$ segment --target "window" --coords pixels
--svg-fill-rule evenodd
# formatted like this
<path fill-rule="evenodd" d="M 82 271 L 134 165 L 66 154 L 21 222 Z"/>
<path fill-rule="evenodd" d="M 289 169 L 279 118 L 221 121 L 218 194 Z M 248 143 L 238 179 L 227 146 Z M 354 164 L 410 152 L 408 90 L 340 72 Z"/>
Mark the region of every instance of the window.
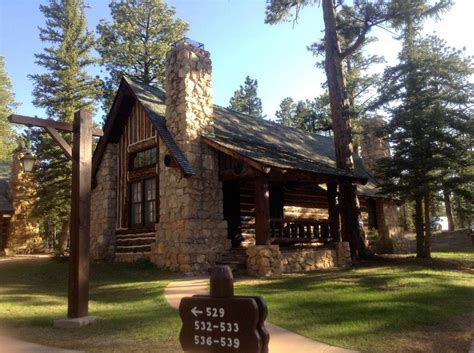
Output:
<path fill-rule="evenodd" d="M 131 226 L 134 227 L 150 225 L 156 223 L 156 178 L 154 177 L 131 183 L 130 192 L 131 190 Z"/>
<path fill-rule="evenodd" d="M 155 147 L 148 149 L 138 152 L 131 154 L 130 159 L 130 169 L 132 170 L 152 165 L 156 164 L 157 160 L 157 149 L 158 148 Z"/>

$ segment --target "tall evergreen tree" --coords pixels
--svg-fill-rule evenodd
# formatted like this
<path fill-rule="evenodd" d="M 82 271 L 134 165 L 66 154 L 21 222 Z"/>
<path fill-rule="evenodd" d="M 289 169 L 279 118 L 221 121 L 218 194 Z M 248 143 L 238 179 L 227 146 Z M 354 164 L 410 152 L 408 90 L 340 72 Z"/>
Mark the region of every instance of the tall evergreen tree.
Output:
<path fill-rule="evenodd" d="M 258 96 L 257 92 L 258 86 L 258 81 L 254 80 L 247 76 L 243 86 L 241 85 L 239 90 L 235 91 L 229 102 L 229 109 L 246 114 L 253 117 L 262 117 L 262 104 L 261 100 Z"/>
<path fill-rule="evenodd" d="M 409 23 L 405 32 L 404 47 L 400 57 L 400 64 L 386 70 L 381 98 L 386 104 L 395 103 L 386 107 L 392 118 L 385 129 L 393 146 L 392 156 L 381 164 L 382 170 L 386 177 L 384 187 L 387 191 L 415 201 L 415 226 L 417 234 L 417 257 L 430 257 L 430 222 L 433 196 L 448 186 L 461 190 L 463 185 L 474 182 L 474 157 L 473 153 L 474 147 L 473 99 L 474 87 L 469 81 L 470 77 L 474 72 L 472 68 L 472 59 L 464 56 L 462 52 L 447 47 L 444 41 L 434 36 L 416 40 L 416 34 L 413 30 L 413 23 Z"/>
<path fill-rule="evenodd" d="M 11 162 L 12 158 L 12 153 L 15 147 L 15 133 L 7 119 L 11 112 L 16 108 L 17 104 L 14 99 L 14 95 L 12 91 L 12 85 L 5 69 L 5 64 L 4 57 L 0 55 L 0 162 Z"/>
<path fill-rule="evenodd" d="M 107 113 L 112 103 L 115 92 L 122 76 L 126 75 L 148 84 L 163 84 L 165 67 L 164 59 L 170 44 L 182 38 L 188 30 L 188 25 L 181 19 L 174 19 L 175 9 L 167 6 L 162 0 L 112 0 L 109 6 L 111 11 L 112 23 L 102 19 L 97 27 L 97 31 L 100 36 L 97 47 L 108 75 L 103 84 L 104 92 L 103 99 L 103 108 Z"/>
<path fill-rule="evenodd" d="M 288 97 L 282 100 L 280 106 L 280 110 L 276 111 L 277 122 L 283 125 L 300 129 L 309 132 L 330 135 L 331 131 L 331 119 L 329 110 L 328 97 L 326 93 L 312 100 L 301 100 L 295 103 L 292 98 Z"/>
<path fill-rule="evenodd" d="M 40 29 L 40 39 L 50 44 L 42 53 L 36 54 L 36 63 L 46 69 L 46 73 L 30 75 L 35 87 L 33 91 L 34 105 L 45 109 L 49 118 L 69 123 L 73 122 L 74 112 L 80 109 L 92 109 L 95 101 L 100 92 L 99 87 L 99 80 L 88 75 L 86 69 L 97 61 L 89 54 L 94 45 L 93 34 L 87 31 L 83 0 L 50 0 L 48 5 L 41 5 L 40 9 L 46 19 L 46 26 Z M 38 182 L 38 192 L 39 200 L 35 207 L 35 212 L 44 222 L 51 220 L 63 228 L 62 239 L 65 240 L 69 215 L 70 201 L 71 163 L 50 137 L 45 135 L 40 131 L 32 131 L 30 135 L 33 148 L 39 161 L 36 171 L 36 178 Z M 71 142 L 71 136 L 65 135 L 66 140 Z"/>

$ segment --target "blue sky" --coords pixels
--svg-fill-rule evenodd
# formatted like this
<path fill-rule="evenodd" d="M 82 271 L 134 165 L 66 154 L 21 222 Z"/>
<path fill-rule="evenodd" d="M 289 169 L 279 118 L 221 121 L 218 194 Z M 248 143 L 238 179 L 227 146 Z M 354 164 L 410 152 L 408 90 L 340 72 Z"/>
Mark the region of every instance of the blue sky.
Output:
<path fill-rule="evenodd" d="M 259 81 L 259 95 L 262 99 L 264 112 L 269 118 L 273 118 L 275 111 L 284 97 L 290 96 L 297 100 L 316 97 L 321 93 L 321 84 L 325 77 L 321 70 L 314 67 L 316 60 L 305 48 L 322 37 L 322 19 L 321 10 L 318 6 L 308 7 L 301 12 L 298 24 L 288 23 L 270 26 L 264 24 L 265 0 L 170 0 L 166 2 L 176 8 L 177 16 L 189 23 L 190 27 L 188 37 L 205 44 L 206 50 L 210 51 L 213 63 L 214 99 L 215 104 L 227 106 L 232 93 L 243 83 L 246 74 Z M 44 112 L 32 105 L 32 83 L 26 76 L 42 70 L 34 62 L 34 53 L 39 53 L 45 45 L 38 38 L 38 26 L 43 26 L 44 19 L 38 5 L 47 3 L 47 0 L 0 0 L 0 55 L 5 56 L 7 71 L 12 81 L 17 101 L 21 103 L 17 113 L 45 117 Z M 452 45 L 459 48 L 465 46 L 470 54 L 474 54 L 474 39 L 470 17 L 474 12 L 474 2 L 467 0 L 458 0 L 453 9 L 443 17 L 443 22 L 427 22 L 426 32 L 436 31 Z M 380 29 L 374 33 L 381 38 L 368 49 L 372 52 L 385 55 L 388 61 L 393 63 L 399 48 L 398 44 L 394 42 L 390 33 Z M 89 28 L 93 31 L 101 18 L 110 18 L 108 0 L 87 0 L 89 7 L 86 12 Z M 99 68 L 91 68 L 91 73 L 99 73 Z"/>

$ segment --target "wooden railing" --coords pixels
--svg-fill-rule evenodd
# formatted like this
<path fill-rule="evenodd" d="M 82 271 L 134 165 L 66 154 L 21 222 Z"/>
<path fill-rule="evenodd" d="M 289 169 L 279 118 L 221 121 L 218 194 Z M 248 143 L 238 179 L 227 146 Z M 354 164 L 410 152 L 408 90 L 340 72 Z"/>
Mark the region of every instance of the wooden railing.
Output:
<path fill-rule="evenodd" d="M 274 244 L 323 242 L 328 242 L 332 240 L 330 237 L 330 222 L 327 220 L 296 220 L 274 219 L 270 219 L 270 235 Z"/>

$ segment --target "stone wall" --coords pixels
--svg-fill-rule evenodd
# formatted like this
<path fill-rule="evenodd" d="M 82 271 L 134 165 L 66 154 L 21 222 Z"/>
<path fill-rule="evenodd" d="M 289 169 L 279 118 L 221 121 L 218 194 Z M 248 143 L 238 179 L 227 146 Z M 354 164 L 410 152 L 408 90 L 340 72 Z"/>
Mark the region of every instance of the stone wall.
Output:
<path fill-rule="evenodd" d="M 283 271 L 282 256 L 278 245 L 258 245 L 247 248 L 247 271 L 249 275 L 260 277 L 277 277 L 281 275 Z"/>
<path fill-rule="evenodd" d="M 156 226 L 157 234 L 156 243 L 152 248 L 151 260 L 159 267 L 187 273 L 202 273 L 207 271 L 230 245 L 227 239 L 227 223 L 223 217 L 223 200 L 222 185 L 218 178 L 218 154 L 202 142 L 201 133 L 213 131 L 212 66 L 209 52 L 182 41 L 171 48 L 166 58 L 167 66 L 165 74 L 166 102 L 166 118 L 167 126 L 179 146 L 190 163 L 196 175 L 191 177 L 184 177 L 178 168 L 166 167 L 163 163 L 165 155 L 170 153 L 160 139 L 159 193 L 160 201 L 160 221 Z"/>
<path fill-rule="evenodd" d="M 360 142 L 361 150 L 361 154 L 364 164 L 368 171 L 374 175 L 376 174 L 376 168 L 378 160 L 382 158 L 389 157 L 390 155 L 389 145 L 387 140 L 377 136 L 377 130 L 385 124 L 382 119 L 366 119 L 361 122 L 361 137 Z"/>
<path fill-rule="evenodd" d="M 336 250 L 328 248 L 320 249 L 302 248 L 304 249 L 286 250 L 281 251 L 283 270 L 284 273 L 290 273 L 306 271 L 310 271 L 318 269 L 326 269 L 334 267 L 337 265 L 337 257 Z"/>
<path fill-rule="evenodd" d="M 260 245 L 247 248 L 247 270 L 249 275 L 260 277 L 277 277 L 284 273 L 292 273 L 310 271 L 318 269 L 327 269 L 337 267 L 344 267 L 348 266 L 352 263 L 350 255 L 349 242 L 340 242 L 335 244 L 322 247 L 306 247 L 287 249 L 282 249 L 277 245 Z"/>
<path fill-rule="evenodd" d="M 95 260 L 102 259 L 108 259 L 113 257 L 115 244 L 116 213 L 117 207 L 117 197 L 116 193 L 117 187 L 117 144 L 109 143 L 104 154 L 96 177 L 97 185 L 92 191 L 91 198 L 91 228 L 90 251 L 91 258 Z"/>

